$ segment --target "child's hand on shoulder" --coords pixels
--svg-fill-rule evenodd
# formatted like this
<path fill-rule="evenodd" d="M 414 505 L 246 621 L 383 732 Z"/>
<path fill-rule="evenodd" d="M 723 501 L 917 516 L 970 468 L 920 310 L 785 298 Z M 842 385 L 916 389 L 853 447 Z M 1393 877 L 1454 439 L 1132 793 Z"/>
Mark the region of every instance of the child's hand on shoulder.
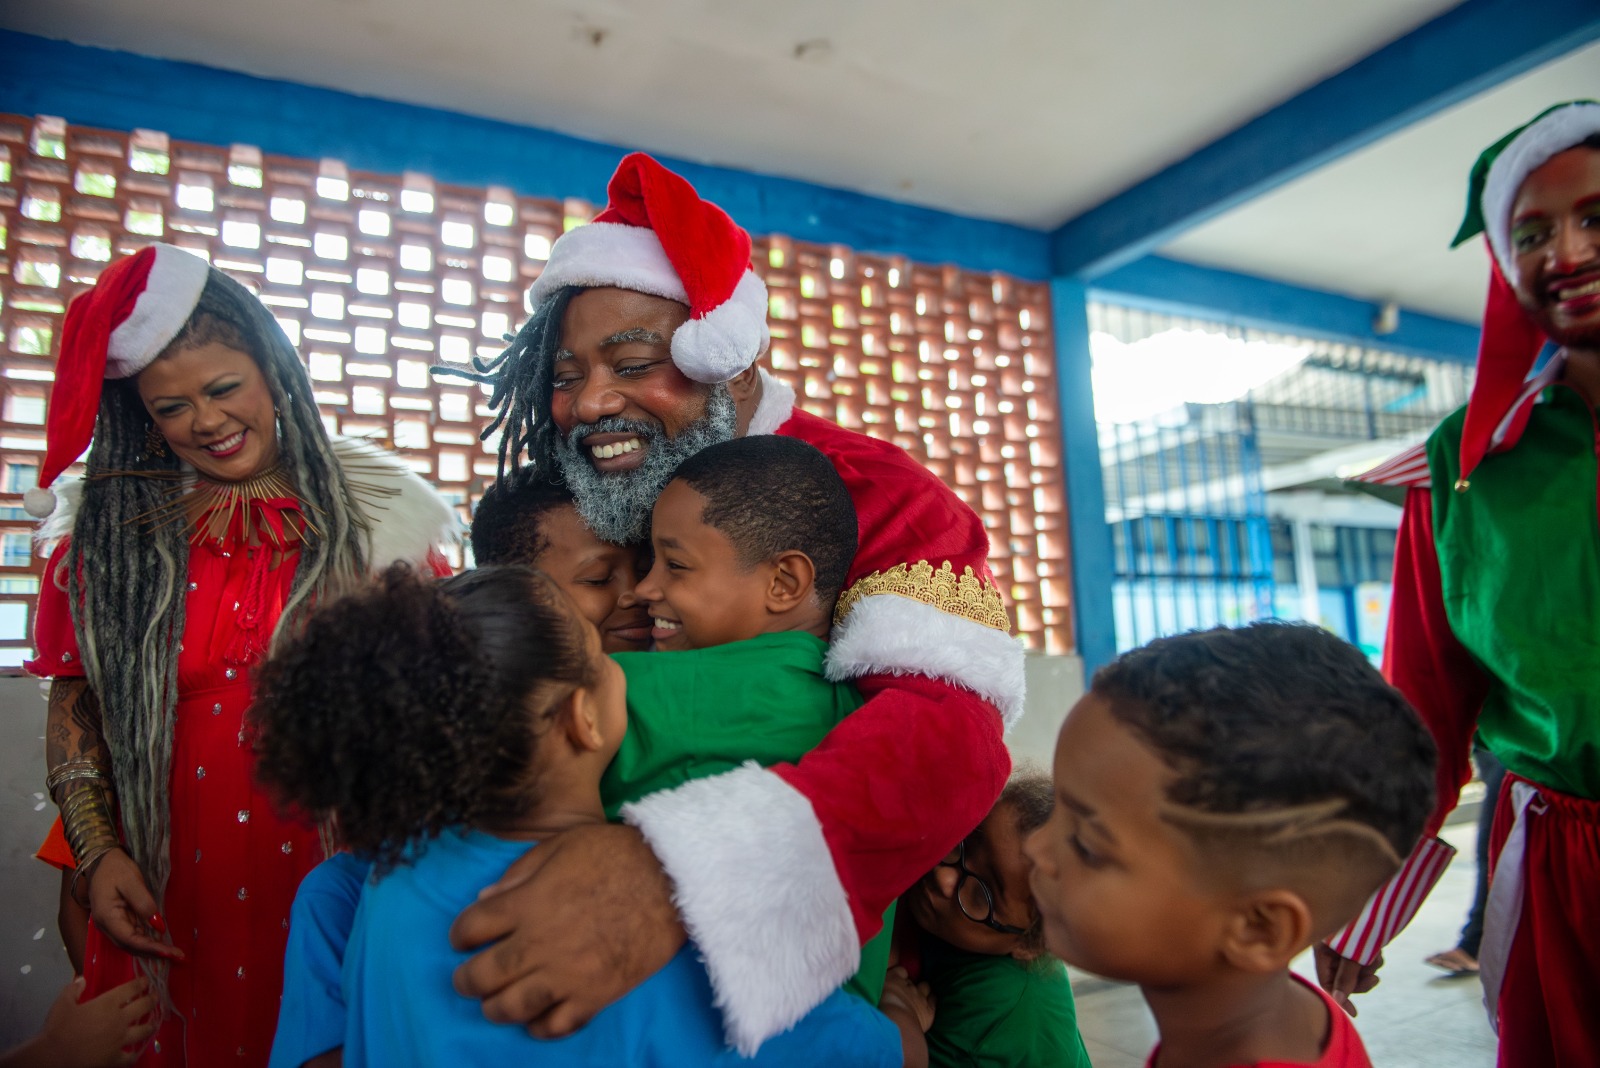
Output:
<path fill-rule="evenodd" d="M 87 1002 L 80 1002 L 86 981 L 80 976 L 66 986 L 51 1007 L 41 1034 L 6 1058 L 0 1058 L 0 1064 L 22 1068 L 33 1065 L 50 1065 L 62 1068 L 93 1068 L 132 1064 L 137 1058 L 139 1046 L 155 1032 L 157 1024 L 156 1004 L 146 979 L 139 978 L 114 988 Z"/>
<path fill-rule="evenodd" d="M 889 969 L 878 1007 L 900 1029 L 904 1068 L 927 1068 L 928 1053 L 925 1035 L 934 1022 L 935 1004 L 928 983 L 912 983 L 905 968 L 897 966 Z"/>
<path fill-rule="evenodd" d="M 921 1032 L 926 1033 L 933 1025 L 935 1014 L 935 1002 L 928 983 L 912 983 L 905 968 L 897 966 L 889 969 L 880 1001 L 880 1009 L 893 1018 L 898 1019 L 895 1010 L 905 1013 Z"/>

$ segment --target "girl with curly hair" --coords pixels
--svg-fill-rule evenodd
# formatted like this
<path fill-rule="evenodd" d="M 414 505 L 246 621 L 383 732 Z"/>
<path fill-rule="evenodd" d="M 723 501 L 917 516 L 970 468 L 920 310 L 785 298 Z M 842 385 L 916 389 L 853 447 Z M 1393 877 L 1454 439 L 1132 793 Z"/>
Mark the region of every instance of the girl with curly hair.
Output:
<path fill-rule="evenodd" d="M 519 566 L 489 566 L 435 584 L 397 566 L 379 586 L 321 608 L 262 668 L 254 712 L 260 774 L 287 804 L 331 818 L 356 858 L 373 861 L 373 877 L 362 884 L 348 943 L 342 950 L 343 1064 L 388 1066 L 523 1063 L 534 1053 L 542 1065 L 700 1065 L 901 1064 L 895 1027 L 862 1000 L 839 991 L 789 1033 L 766 1043 L 752 1061 L 727 1048 L 699 952 L 688 944 L 662 969 L 571 1037 L 548 1042 L 486 1019 L 478 1003 L 454 992 L 451 974 L 468 956 L 452 948 L 448 931 L 457 914 L 526 851 L 554 847 L 564 832 L 604 821 L 600 780 L 626 732 L 625 680 L 620 665 L 603 653 L 599 633 L 548 575 Z M 305 962 L 308 942 L 327 934 L 312 899 L 348 885 L 346 859 L 334 858 L 308 876 L 296 903 L 274 1064 L 297 1065 L 334 1055 L 306 1037 L 323 1033 L 314 998 L 297 989 L 329 971 Z"/>
<path fill-rule="evenodd" d="M 299 881 L 325 854 L 318 830 L 302 819 L 279 817 L 255 783 L 243 719 L 252 694 L 250 672 L 279 632 L 293 630 L 312 604 L 363 582 L 372 570 L 398 559 L 448 570 L 435 549 L 457 522 L 444 500 L 397 459 L 364 443 L 329 438 L 303 364 L 271 313 L 241 284 L 182 248 L 155 244 L 110 265 L 66 311 L 39 485 L 24 497 L 29 512 L 45 519 L 37 537 L 52 550 L 36 618 L 34 674 L 52 679 L 46 737 L 49 788 L 63 816 L 39 855 L 69 872 L 68 885 L 92 917 L 82 962 L 89 997 L 146 973 L 162 1007 L 162 1023 L 139 1063 L 166 1065 L 265 1064 L 275 1021 L 288 914 Z M 86 476 L 62 486 L 59 500 L 46 487 L 87 449 Z"/>

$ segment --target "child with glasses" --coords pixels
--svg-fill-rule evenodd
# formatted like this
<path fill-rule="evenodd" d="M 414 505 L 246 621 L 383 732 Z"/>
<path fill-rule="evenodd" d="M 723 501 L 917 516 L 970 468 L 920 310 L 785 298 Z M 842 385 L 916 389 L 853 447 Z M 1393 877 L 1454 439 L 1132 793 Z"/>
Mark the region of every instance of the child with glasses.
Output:
<path fill-rule="evenodd" d="M 658 972 L 571 1037 L 547 1041 L 485 1018 L 478 1003 L 455 993 L 451 973 L 467 956 L 451 948 L 448 932 L 454 917 L 514 860 L 578 826 L 604 820 L 599 778 L 627 732 L 623 672 L 602 650 L 597 631 L 548 577 L 520 567 L 488 567 L 435 583 L 396 568 L 377 587 L 323 607 L 262 668 L 253 710 L 260 774 L 283 800 L 317 816 L 332 817 L 349 848 L 374 861 L 374 878 L 364 885 L 342 966 L 342 1000 L 348 1006 L 342 1063 L 400 1068 L 447 1064 L 808 1065 L 818 1063 L 900 1065 L 902 1041 L 894 1024 L 860 1000 L 839 991 L 748 1060 L 727 1047 L 704 967 L 691 943 Z M 287 1017 L 280 1022 L 280 1040 L 301 1023 Z M 314 893 L 323 865 L 306 880 Z"/>
<path fill-rule="evenodd" d="M 928 1062 L 936 1068 L 987 1064 L 1034 1068 L 1088 1068 L 1089 1060 L 1079 1033 L 1070 984 L 1063 963 L 1045 950 L 1040 916 L 1028 887 L 1029 864 L 1021 848 L 1025 836 L 1048 820 L 1053 798 L 1050 776 L 1022 771 L 1011 778 L 986 820 L 939 865 L 902 896 L 896 939 L 899 966 L 892 970 L 884 1000 L 902 997 L 915 1006 L 917 993 L 926 993 L 933 1002 L 932 1024 L 926 1035 Z"/>
<path fill-rule="evenodd" d="M 1348 1016 L 1314 983 L 1290 971 L 1290 961 L 1350 920 L 1413 849 L 1432 804 L 1436 749 L 1415 712 L 1354 647 L 1309 624 L 1260 623 L 1163 638 L 1125 654 L 1095 674 L 1090 691 L 1069 713 L 1058 737 L 1054 763 L 1055 807 L 1047 823 L 1024 842 L 1047 945 L 1070 964 L 1115 979 L 1139 983 L 1161 1034 L 1150 1065 L 1371 1067 Z"/>

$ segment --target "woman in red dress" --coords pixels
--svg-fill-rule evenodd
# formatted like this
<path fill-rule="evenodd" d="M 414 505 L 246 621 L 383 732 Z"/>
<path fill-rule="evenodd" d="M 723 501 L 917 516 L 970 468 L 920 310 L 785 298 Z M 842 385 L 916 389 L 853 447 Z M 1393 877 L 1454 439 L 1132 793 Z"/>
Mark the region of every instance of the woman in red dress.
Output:
<path fill-rule="evenodd" d="M 256 785 L 244 715 L 251 698 L 251 672 L 280 626 L 392 561 L 407 560 L 447 571 L 434 546 L 451 535 L 453 513 L 431 488 L 396 459 L 366 444 L 329 439 L 315 405 L 309 377 L 271 314 L 243 287 L 187 251 L 159 244 L 111 265 L 66 314 L 40 487 L 47 485 L 89 445 L 86 478 L 63 489 L 59 503 L 46 489 L 29 491 L 27 508 L 48 515 L 38 537 L 55 544 L 40 595 L 32 673 L 53 678 L 46 735 L 49 782 L 72 865 L 72 890 L 92 916 L 83 963 L 90 997 L 144 970 L 161 993 L 165 1018 L 138 1063 L 156 1065 L 265 1065 L 275 1026 L 289 911 L 299 881 L 326 853 L 318 828 L 279 813 Z"/>

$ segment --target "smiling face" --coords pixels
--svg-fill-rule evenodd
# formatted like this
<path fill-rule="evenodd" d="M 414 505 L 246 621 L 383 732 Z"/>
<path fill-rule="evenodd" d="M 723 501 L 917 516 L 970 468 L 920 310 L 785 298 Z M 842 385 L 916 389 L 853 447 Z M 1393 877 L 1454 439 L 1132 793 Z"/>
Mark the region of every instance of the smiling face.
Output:
<path fill-rule="evenodd" d="M 1023 849 L 1016 808 L 1001 801 L 967 841 L 962 862 L 991 892 L 993 909 L 992 918 L 1003 925 L 1027 929 L 1037 918 L 1029 887 L 1029 865 Z M 1028 956 L 1023 948 L 1026 935 L 1001 932 L 968 917 L 957 900 L 960 872 L 954 865 L 955 851 L 946 861 L 924 877 L 901 899 L 921 929 L 956 947 L 979 954 Z M 982 895 L 969 876 L 959 892 L 973 915 L 981 915 Z"/>
<path fill-rule="evenodd" d="M 627 729 L 626 694 L 626 680 L 621 666 L 604 651 L 601 636 L 595 626 L 582 616 L 581 607 L 569 600 L 570 607 L 579 616 L 576 621 L 584 630 L 585 654 L 589 662 L 590 684 L 582 688 L 582 699 L 591 704 L 603 741 L 597 752 L 602 767 L 616 755 Z"/>
<path fill-rule="evenodd" d="M 596 471 L 607 475 L 641 467 L 649 448 L 638 435 L 622 432 L 584 434 L 584 428 L 611 418 L 650 423 L 670 438 L 705 416 L 709 388 L 689 380 L 672 361 L 670 347 L 672 335 L 689 317 L 688 307 L 675 301 L 619 288 L 586 289 L 572 297 L 563 316 L 560 347 L 553 370 L 552 420 L 564 436 L 579 430 L 587 459 Z"/>
<path fill-rule="evenodd" d="M 271 390 L 258 364 L 248 353 L 215 341 L 161 355 L 135 378 L 139 394 L 156 427 L 178 458 L 193 466 L 202 478 L 218 482 L 241 482 L 266 472 L 277 462 L 276 413 Z"/>
<path fill-rule="evenodd" d="M 621 288 L 584 289 L 572 297 L 563 316 L 561 338 L 552 369 L 551 418 L 559 433 L 554 457 L 563 481 L 571 488 L 585 522 L 602 539 L 622 544 L 645 540 L 654 501 L 682 461 L 714 443 L 731 439 L 737 431 L 740 413 L 728 385 L 705 386 L 688 380 L 671 360 L 671 334 L 688 318 L 686 305 Z"/>
<path fill-rule="evenodd" d="M 652 537 L 655 555 L 653 566 L 634 592 L 644 601 L 654 624 L 652 634 L 658 650 L 702 649 L 755 637 L 765 632 L 767 599 L 772 580 L 773 566 L 762 562 L 750 567 L 742 562 L 734 545 L 721 531 L 703 522 L 706 497 L 679 480 L 673 482 L 662 492 L 654 510 Z"/>
<path fill-rule="evenodd" d="M 1508 278 L 1520 302 L 1553 341 L 1572 348 L 1600 350 L 1600 150 L 1580 146 L 1554 156 L 1525 179 L 1512 206 L 1510 240 L 1513 255 Z"/>
<path fill-rule="evenodd" d="M 1033 865 L 1030 882 L 1043 922 L 1046 946 L 1068 963 L 1107 977 L 1156 986 L 1187 982 L 1216 966 L 1228 916 L 1226 892 L 1212 887 L 1203 876 L 1193 841 L 1160 814 L 1173 773 L 1147 744 L 1113 715 L 1107 702 L 1091 691 L 1072 709 L 1058 737 L 1054 765 L 1057 800 L 1048 823 L 1027 837 L 1023 848 Z"/>
<path fill-rule="evenodd" d="M 551 577 L 575 604 L 579 612 L 598 629 L 604 652 L 640 651 L 648 648 L 651 624 L 644 604 L 633 594 L 634 585 L 642 577 L 645 554 L 643 548 L 612 545 L 595 537 L 570 504 L 549 509 L 538 520 L 543 548 L 531 563 Z"/>

